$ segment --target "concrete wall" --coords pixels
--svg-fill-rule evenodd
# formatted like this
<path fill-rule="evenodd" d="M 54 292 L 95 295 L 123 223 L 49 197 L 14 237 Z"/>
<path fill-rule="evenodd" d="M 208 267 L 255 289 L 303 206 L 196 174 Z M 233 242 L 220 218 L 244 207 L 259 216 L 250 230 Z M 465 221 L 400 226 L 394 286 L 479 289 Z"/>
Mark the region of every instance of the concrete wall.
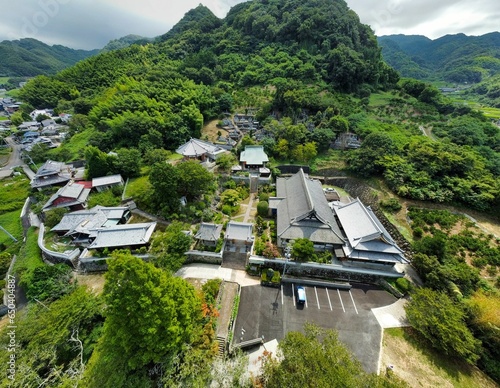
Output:
<path fill-rule="evenodd" d="M 370 270 L 362 268 L 346 267 L 340 265 L 309 263 L 300 263 L 292 261 L 287 262 L 283 259 L 269 259 L 257 256 L 250 256 L 249 261 L 249 265 L 255 265 L 280 271 L 282 275 L 285 269 L 285 275 L 289 276 L 331 279 L 350 282 L 376 283 L 381 278 L 387 277 L 396 278 L 403 277 L 405 273 L 399 273 L 395 271 Z"/>
<path fill-rule="evenodd" d="M 222 251 L 218 253 L 203 251 L 194 250 L 186 252 L 187 258 L 185 264 L 194 263 L 201 263 L 216 264 L 220 265 L 222 262 Z"/>
<path fill-rule="evenodd" d="M 81 253 L 79 249 L 75 249 L 72 251 L 67 253 L 63 253 L 52 251 L 45 247 L 43 242 L 44 236 L 45 228 L 43 223 L 41 223 L 39 232 L 38 241 L 38 245 L 42 252 L 42 255 L 44 259 L 53 264 L 58 264 L 62 263 L 67 264 L 74 268 L 76 268 L 79 258 Z"/>

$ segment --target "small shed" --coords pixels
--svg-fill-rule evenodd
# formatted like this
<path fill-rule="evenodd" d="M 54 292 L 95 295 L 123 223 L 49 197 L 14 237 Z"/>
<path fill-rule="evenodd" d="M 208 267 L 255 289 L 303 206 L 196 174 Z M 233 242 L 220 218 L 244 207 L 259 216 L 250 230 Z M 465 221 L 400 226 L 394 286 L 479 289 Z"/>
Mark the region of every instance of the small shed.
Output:
<path fill-rule="evenodd" d="M 218 240 L 220 236 L 223 226 L 219 224 L 207 223 L 202 223 L 195 237 L 198 241 L 204 245 L 209 246 L 216 246 Z"/>
<path fill-rule="evenodd" d="M 115 175 L 95 178 L 92 179 L 92 188 L 95 188 L 98 192 L 102 192 L 115 186 L 125 185 L 122 177 L 119 173 Z"/>

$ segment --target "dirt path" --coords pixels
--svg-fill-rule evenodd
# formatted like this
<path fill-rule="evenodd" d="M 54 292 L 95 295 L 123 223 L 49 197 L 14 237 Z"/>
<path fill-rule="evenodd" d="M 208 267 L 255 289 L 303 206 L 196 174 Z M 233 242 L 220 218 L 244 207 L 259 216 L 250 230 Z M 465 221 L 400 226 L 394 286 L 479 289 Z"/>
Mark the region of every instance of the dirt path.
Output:
<path fill-rule="evenodd" d="M 216 336 L 219 337 L 228 338 L 229 331 L 229 327 L 234 300 L 238 292 L 238 284 L 233 282 L 228 282 L 223 282 L 222 296 L 221 300 L 217 327 Z"/>

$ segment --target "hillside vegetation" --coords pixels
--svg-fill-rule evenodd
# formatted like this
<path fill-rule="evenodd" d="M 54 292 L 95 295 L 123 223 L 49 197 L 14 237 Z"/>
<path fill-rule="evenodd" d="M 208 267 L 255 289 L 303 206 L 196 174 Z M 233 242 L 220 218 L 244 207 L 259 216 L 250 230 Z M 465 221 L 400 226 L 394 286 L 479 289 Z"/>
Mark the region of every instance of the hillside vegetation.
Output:
<path fill-rule="evenodd" d="M 98 50 L 77 50 L 59 45 L 50 46 L 35 39 L 29 38 L 20 39 L 20 40 L 0 42 L 0 71 L 0 75 L 16 77 L 25 76 L 34 76 L 42 74 L 53 74 L 76 63 L 81 60 L 98 53 Z"/>
<path fill-rule="evenodd" d="M 34 78 L 21 90 L 22 116 L 34 108 L 54 107 L 57 111 L 74 114 L 63 146 L 53 150 L 38 150 L 31 156 L 37 164 L 47 158 L 65 161 L 86 158 L 88 178 L 118 173 L 127 178 L 143 177 L 132 182 L 138 206 L 171 221 L 179 219 L 190 222 L 221 220 L 221 210 L 230 215 L 248 189 L 233 182 L 221 182 L 223 209 L 213 209 L 217 178 L 194 162 L 174 164 L 165 163 L 171 152 L 191 137 L 199 137 L 204 123 L 224 117 L 224 112 L 254 112 L 262 127 L 259 139 L 250 131 L 238 145 L 263 144 L 275 176 L 278 163 L 295 163 L 325 166 L 331 159 L 344 173 L 368 179 L 382 179 L 395 195 L 416 200 L 449 204 L 485 212 L 498 219 L 500 215 L 500 129 L 479 112 L 446 98 L 433 85 L 414 79 L 400 79 L 398 73 L 384 62 L 373 31 L 341 0 L 268 0 L 243 2 L 232 8 L 223 20 L 201 5 L 190 11 L 172 30 L 151 43 L 144 42 L 90 57 L 54 75 Z M 91 386 L 151 386 L 163 380 L 182 386 L 211 382 L 210 370 L 201 360 L 214 358 L 212 322 L 206 306 L 203 314 L 190 320 L 191 308 L 203 304 L 185 284 L 172 285 L 172 280 L 162 272 L 182 266 L 182 261 L 168 262 L 175 244 L 167 231 L 157 244 L 161 270 L 119 251 L 104 293 L 108 311 L 89 305 L 89 322 L 102 323 L 103 334 L 88 330 L 80 332 L 84 343 L 88 344 L 83 358 L 89 369 L 78 364 L 77 351 L 61 353 L 60 343 L 54 342 L 54 355 L 48 360 L 35 360 L 40 369 L 33 369 L 29 359 L 24 360 L 27 370 L 34 370 L 30 382 L 38 386 L 50 371 L 79 366 L 72 378 Z M 481 279 L 479 268 L 497 275 L 499 250 L 495 237 L 470 233 L 447 239 L 449 215 L 420 214 L 417 209 L 411 213 L 420 274 L 424 277 L 425 291 L 414 293 L 416 302 L 410 309 L 414 325 L 445 354 L 479 365 L 498 381 L 499 371 L 497 352 L 498 332 L 484 316 L 483 292 L 491 301 L 498 292 L 498 282 Z M 189 306 L 184 317 L 176 317 L 172 310 L 158 311 L 158 302 L 174 292 L 177 285 L 183 291 L 176 303 Z M 362 140 L 361 148 L 350 151 L 331 150 L 330 145 L 338 135 L 351 131 Z M 172 330 L 172 343 L 156 344 L 154 331 L 162 332 Z M 429 331 L 427 315 L 443 323 L 434 331 Z M 235 159 L 229 156 L 219 162 L 221 169 L 230 168 Z M 436 301 L 431 314 L 422 314 L 421 306 Z M 130 321 L 120 322 L 125 307 L 130 315 Z M 144 300 L 140 310 L 129 307 L 139 299 Z M 157 353 L 143 348 L 145 343 L 159 348 Z M 196 364 L 204 365 L 199 374 L 192 373 Z M 125 353 L 134 355 L 128 362 L 120 356 Z M 59 374 L 54 379 L 70 379 L 67 374 Z M 186 207 L 179 204 L 181 196 L 187 201 Z M 151 327 L 142 319 L 151 316 Z M 148 284 L 145 296 L 141 285 Z M 58 321 L 48 313 L 46 319 Z"/>

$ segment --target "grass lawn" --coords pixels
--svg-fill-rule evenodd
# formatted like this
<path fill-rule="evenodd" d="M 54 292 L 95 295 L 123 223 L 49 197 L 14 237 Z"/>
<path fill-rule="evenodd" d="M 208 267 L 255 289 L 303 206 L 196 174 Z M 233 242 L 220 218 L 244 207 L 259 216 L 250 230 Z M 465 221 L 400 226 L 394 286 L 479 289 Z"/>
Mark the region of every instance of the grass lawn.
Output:
<path fill-rule="evenodd" d="M 6 84 L 10 78 L 11 77 L 0 77 L 0 84 Z"/>
<path fill-rule="evenodd" d="M 373 93 L 370 95 L 369 102 L 369 107 L 378 107 L 386 105 L 388 105 L 390 101 L 394 96 L 394 95 L 388 92 L 384 92 L 386 93 Z"/>
<path fill-rule="evenodd" d="M 151 187 L 148 176 L 147 175 L 139 177 L 130 179 L 126 187 L 125 197 L 127 198 L 131 197 L 135 198 L 148 191 Z"/>
<path fill-rule="evenodd" d="M 68 152 L 68 160 L 72 160 L 79 159 L 83 158 L 83 154 L 84 150 L 88 145 L 90 140 L 94 135 L 94 131 L 88 130 L 84 130 L 73 135 L 70 142 L 63 142 L 61 146 L 53 150 L 55 153 Z"/>
<path fill-rule="evenodd" d="M 461 361 L 455 360 L 437 352 L 426 344 L 419 342 L 413 333 L 411 328 L 393 328 L 384 330 L 383 345 L 383 353 L 381 361 L 381 373 L 385 373 L 385 368 L 392 364 L 394 373 L 405 381 L 412 387 L 448 387 L 467 388 L 474 387 L 493 388 L 498 386 L 477 368 L 469 365 Z"/>
<path fill-rule="evenodd" d="M 18 176 L 20 177 L 8 178 L 0 181 L 0 214 L 7 212 L 11 212 L 15 210 L 20 210 L 24 205 L 25 200 L 28 196 L 30 187 L 29 184 L 29 180 L 24 176 Z"/>
<path fill-rule="evenodd" d="M 0 225 L 18 240 L 22 240 L 23 236 L 23 231 L 20 218 L 20 210 L 10 212 L 0 215 Z M 4 245 L 6 246 L 10 245 L 14 242 L 4 231 L 0 230 L 0 245 Z"/>
<path fill-rule="evenodd" d="M 38 267 L 45 265 L 42 259 L 40 248 L 38 246 L 38 229 L 32 226 L 28 231 L 27 235 L 26 242 L 21 249 L 19 253 L 18 257 L 14 266 L 14 272 L 23 274 L 24 273 L 29 273 Z"/>

